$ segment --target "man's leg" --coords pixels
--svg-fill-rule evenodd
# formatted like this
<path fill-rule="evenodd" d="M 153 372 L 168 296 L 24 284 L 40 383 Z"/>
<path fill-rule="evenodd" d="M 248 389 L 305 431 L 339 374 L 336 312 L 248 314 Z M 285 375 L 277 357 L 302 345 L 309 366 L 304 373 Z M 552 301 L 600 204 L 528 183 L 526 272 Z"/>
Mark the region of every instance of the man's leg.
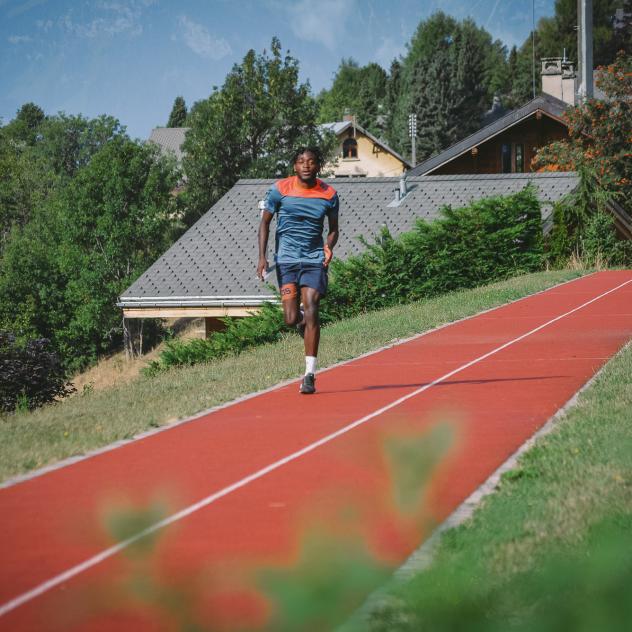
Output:
<path fill-rule="evenodd" d="M 276 270 L 285 322 L 288 325 L 294 325 L 301 320 L 298 305 L 298 275 L 299 267 L 291 264 L 283 264 L 279 263 Z"/>
<path fill-rule="evenodd" d="M 316 289 L 305 286 L 301 288 L 301 298 L 303 305 L 305 329 L 304 343 L 305 351 L 305 355 L 316 357 L 318 352 L 320 333 L 319 310 L 320 293 Z"/>
<path fill-rule="evenodd" d="M 298 287 L 296 283 L 287 283 L 281 286 L 280 291 L 285 323 L 288 325 L 296 325 L 301 319 L 298 303 Z"/>
<path fill-rule="evenodd" d="M 316 363 L 318 351 L 320 335 L 319 309 L 320 293 L 315 288 L 304 286 L 300 288 L 304 314 L 303 320 L 304 324 L 304 337 L 305 359 L 306 365 L 304 378 L 299 391 L 304 394 L 311 394 L 315 392 L 315 381 Z"/>

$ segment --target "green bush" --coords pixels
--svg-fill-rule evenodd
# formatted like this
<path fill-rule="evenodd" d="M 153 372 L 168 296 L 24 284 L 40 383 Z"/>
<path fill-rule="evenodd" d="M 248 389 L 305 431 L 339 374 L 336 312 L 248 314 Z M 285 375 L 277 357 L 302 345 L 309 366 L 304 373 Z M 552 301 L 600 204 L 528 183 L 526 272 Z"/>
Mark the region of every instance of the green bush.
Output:
<path fill-rule="evenodd" d="M 325 320 L 331 320 L 396 304 L 433 296 L 457 289 L 473 287 L 524 272 L 534 271 L 542 267 L 543 253 L 540 206 L 534 191 L 530 186 L 511 196 L 487 198 L 460 209 L 444 208 L 440 218 L 430 223 L 418 219 L 415 229 L 395 239 L 385 229 L 374 244 L 368 245 L 364 253 L 344 261 L 334 261 L 332 265 L 332 280 L 327 301 L 324 306 Z"/>
<path fill-rule="evenodd" d="M 21 344 L 12 333 L 0 330 L 0 411 L 11 412 L 15 410 L 33 409 L 55 399 L 72 393 L 75 389 L 65 378 L 65 374 L 58 357 L 50 348 L 50 342 L 46 339 L 34 339 Z"/>
<path fill-rule="evenodd" d="M 485 199 L 460 209 L 443 208 L 443 217 L 429 223 L 419 220 L 414 230 L 395 239 L 385 229 L 373 245 L 363 241 L 367 250 L 362 254 L 344 261 L 335 260 L 332 266 L 332 278 L 327 299 L 321 305 L 321 321 L 325 323 L 399 303 L 404 303 L 462 288 L 473 287 L 520 273 L 534 271 L 542 266 L 542 240 L 540 206 L 532 188 L 528 187 L 512 196 Z M 143 373 L 149 376 L 173 366 L 195 364 L 241 351 L 252 346 L 277 340 L 285 329 L 280 308 L 268 303 L 259 314 L 245 319 L 226 319 L 227 330 L 214 334 L 209 340 L 170 341 L 158 360 L 150 363 Z"/>
<path fill-rule="evenodd" d="M 214 333 L 209 339 L 196 339 L 185 341 L 172 340 L 166 343 L 166 348 L 161 354 L 159 360 L 151 362 L 143 371 L 145 375 L 152 376 L 163 370 L 176 366 L 197 364 L 232 354 L 236 354 L 250 347 L 278 340 L 282 335 L 285 328 L 282 310 L 277 306 L 269 303 L 263 305 L 260 313 L 247 318 L 232 319 L 228 318 L 224 319 L 226 330 Z"/>

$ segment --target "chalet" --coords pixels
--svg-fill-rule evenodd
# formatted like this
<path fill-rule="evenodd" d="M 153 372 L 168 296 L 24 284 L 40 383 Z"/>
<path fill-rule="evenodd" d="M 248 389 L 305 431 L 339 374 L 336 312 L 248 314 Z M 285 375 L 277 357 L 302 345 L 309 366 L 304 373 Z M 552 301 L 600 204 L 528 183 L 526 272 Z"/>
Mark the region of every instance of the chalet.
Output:
<path fill-rule="evenodd" d="M 389 177 L 398 176 L 412 167 L 412 164 L 375 136 L 355 122 L 355 117 L 351 115 L 345 115 L 343 121 L 322 124 L 319 129 L 335 133 L 338 140 L 337 160 L 325 166 L 324 171 L 335 177 Z"/>
<path fill-rule="evenodd" d="M 568 129 L 564 114 L 569 105 L 573 105 L 575 100 L 575 74 L 572 63 L 560 58 L 542 59 L 542 94 L 521 107 L 495 119 L 476 132 L 417 165 L 410 171 L 410 175 L 488 174 L 495 173 L 523 173 L 531 171 L 531 161 L 540 148 L 550 143 L 567 137 Z"/>

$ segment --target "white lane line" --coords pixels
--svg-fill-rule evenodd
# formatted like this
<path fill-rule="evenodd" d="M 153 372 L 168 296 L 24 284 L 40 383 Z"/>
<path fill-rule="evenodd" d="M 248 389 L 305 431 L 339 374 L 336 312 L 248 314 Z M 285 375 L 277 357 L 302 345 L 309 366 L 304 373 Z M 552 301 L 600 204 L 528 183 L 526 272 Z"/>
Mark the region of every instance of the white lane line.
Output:
<path fill-rule="evenodd" d="M 184 518 L 277 469 L 295 460 L 395 407 L 474 365 L 538 332 L 548 326 L 584 308 L 602 298 L 631 283 L 630 279 L 568 311 L 482 355 L 462 365 L 429 383 L 326 436 L 222 489 L 143 530 L 135 535 L 111 547 L 35 587 L 0 606 L 0 617 L 94 566 L 118 553 L 140 539 Z"/>
<path fill-rule="evenodd" d="M 72 456 L 34 470 L 10 478 L 0 483 L 0 490 L 84 461 L 164 432 L 169 432 L 181 425 L 196 421 L 213 413 L 260 396 L 280 389 L 297 382 L 298 376 L 290 378 L 255 392 L 239 396 L 233 399 L 199 411 L 192 415 L 164 425 L 160 427 L 142 431 L 130 438 L 121 439 L 105 446 L 91 450 L 83 454 Z M 599 274 L 605 273 L 594 272 L 589 274 L 564 281 L 545 289 L 533 293 L 455 320 L 447 322 L 419 333 L 403 338 L 397 338 L 379 347 L 349 359 L 341 360 L 319 370 L 319 374 L 330 371 L 342 366 L 353 368 L 356 361 L 375 355 L 381 352 L 427 336 L 457 324 L 472 320 L 544 294 L 556 295 L 558 290 L 575 283 L 579 283 Z M 571 294 L 586 294 L 586 291 L 576 291 Z"/>

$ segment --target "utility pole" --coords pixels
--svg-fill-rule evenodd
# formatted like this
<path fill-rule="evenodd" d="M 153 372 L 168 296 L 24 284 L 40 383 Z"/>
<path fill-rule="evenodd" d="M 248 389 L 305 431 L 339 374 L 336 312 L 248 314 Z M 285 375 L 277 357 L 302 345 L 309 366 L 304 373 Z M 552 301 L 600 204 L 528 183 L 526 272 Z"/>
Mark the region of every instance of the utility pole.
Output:
<path fill-rule="evenodd" d="M 577 0 L 578 20 L 578 55 L 580 83 L 578 89 L 578 103 L 593 98 L 593 37 L 592 33 L 593 25 L 593 17 L 592 0 Z"/>
<path fill-rule="evenodd" d="M 411 113 L 409 116 L 409 135 L 411 139 L 412 155 L 411 160 L 413 168 L 416 164 L 416 148 L 417 126 L 417 118 L 415 113 Z"/>

